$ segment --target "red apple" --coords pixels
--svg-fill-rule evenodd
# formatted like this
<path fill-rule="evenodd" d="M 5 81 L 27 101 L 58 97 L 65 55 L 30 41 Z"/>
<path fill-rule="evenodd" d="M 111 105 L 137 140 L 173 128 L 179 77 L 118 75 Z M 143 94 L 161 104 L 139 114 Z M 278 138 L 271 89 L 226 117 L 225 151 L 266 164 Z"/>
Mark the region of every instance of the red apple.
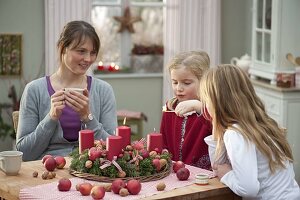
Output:
<path fill-rule="evenodd" d="M 142 149 L 141 151 L 140 149 L 140 153 L 141 155 L 144 159 L 149 157 L 149 153 L 146 149 Z"/>
<path fill-rule="evenodd" d="M 100 158 L 102 154 L 102 151 L 99 149 L 95 147 L 91 147 L 93 148 L 90 148 L 88 153 L 89 157 L 89 160 L 94 161 L 98 158 Z"/>
<path fill-rule="evenodd" d="M 53 159 L 55 159 L 56 163 L 58 169 L 61 169 L 65 166 L 66 162 L 65 158 L 62 156 L 57 156 Z"/>
<path fill-rule="evenodd" d="M 44 156 L 43 156 L 42 161 L 43 165 L 45 161 L 50 157 L 52 157 L 52 155 L 46 155 Z"/>
<path fill-rule="evenodd" d="M 185 166 L 185 164 L 181 161 L 175 161 L 177 162 L 173 163 L 173 171 L 176 173 L 180 168 L 184 168 Z"/>
<path fill-rule="evenodd" d="M 59 191 L 69 191 L 71 187 L 71 185 L 72 185 L 70 180 L 67 178 L 61 178 L 58 182 L 57 187 Z"/>
<path fill-rule="evenodd" d="M 49 171 L 54 171 L 54 169 L 55 169 L 57 165 L 55 159 L 53 157 L 49 157 L 44 163 L 45 168 Z"/>
<path fill-rule="evenodd" d="M 120 189 L 125 187 L 126 186 L 125 182 L 121 179 L 115 179 L 112 183 L 111 189 L 115 194 L 119 194 Z"/>
<path fill-rule="evenodd" d="M 87 182 L 83 182 L 85 183 L 81 183 L 79 186 L 79 191 L 83 196 L 87 196 L 90 195 L 91 191 L 93 187 L 92 184 L 91 184 Z"/>
<path fill-rule="evenodd" d="M 186 168 L 180 168 L 176 173 L 177 178 L 181 181 L 186 180 L 188 179 L 190 175 L 190 171 Z"/>
<path fill-rule="evenodd" d="M 98 200 L 103 199 L 103 198 L 105 195 L 105 190 L 103 186 L 101 186 L 97 185 L 99 186 L 95 186 L 91 189 L 91 193 L 90 193 L 93 199 L 97 199 Z"/>
<path fill-rule="evenodd" d="M 135 195 L 137 195 L 141 190 L 142 185 L 141 184 L 139 180 L 133 179 L 128 181 L 126 186 L 130 194 Z"/>
<path fill-rule="evenodd" d="M 152 160 L 152 165 L 154 165 L 156 169 L 157 172 L 160 171 L 161 167 L 160 162 L 160 160 L 156 158 Z"/>

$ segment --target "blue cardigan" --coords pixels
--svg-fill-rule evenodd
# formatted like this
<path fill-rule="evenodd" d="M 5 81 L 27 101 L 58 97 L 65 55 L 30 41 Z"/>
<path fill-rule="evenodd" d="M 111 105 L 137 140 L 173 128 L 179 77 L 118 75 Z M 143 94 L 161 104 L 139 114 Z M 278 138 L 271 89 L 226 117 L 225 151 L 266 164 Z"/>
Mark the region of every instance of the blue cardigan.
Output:
<path fill-rule="evenodd" d="M 26 161 L 41 159 L 45 154 L 66 156 L 76 147 L 78 147 L 78 141 L 72 142 L 67 141 L 63 136 L 63 132 L 59 121 L 52 120 L 49 115 L 50 107 L 50 96 L 48 92 L 46 77 L 42 77 L 27 84 L 24 90 L 21 100 L 19 116 L 18 130 L 16 142 L 16 149 L 23 152 L 23 160 Z M 95 131 L 95 139 L 101 139 L 105 140 L 109 135 L 113 135 L 117 126 L 116 102 L 112 87 L 104 81 L 92 77 L 91 86 L 89 93 L 90 110 L 94 117 L 94 119 L 86 124 L 86 128 Z"/>

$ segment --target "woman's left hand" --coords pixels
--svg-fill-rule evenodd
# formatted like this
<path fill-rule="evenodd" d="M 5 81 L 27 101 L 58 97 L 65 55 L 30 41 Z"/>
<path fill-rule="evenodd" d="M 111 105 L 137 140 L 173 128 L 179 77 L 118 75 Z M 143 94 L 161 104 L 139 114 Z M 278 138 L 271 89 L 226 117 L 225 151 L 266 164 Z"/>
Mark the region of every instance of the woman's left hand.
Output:
<path fill-rule="evenodd" d="M 220 179 L 227 173 L 232 170 L 232 168 L 230 164 L 214 164 L 213 167 L 213 169 L 215 173 L 218 177 Z"/>
<path fill-rule="evenodd" d="M 66 104 L 79 114 L 81 120 L 83 120 L 87 118 L 87 117 L 90 113 L 88 91 L 89 90 L 85 89 L 84 90 L 82 94 L 78 92 L 70 90 L 70 91 L 65 92 L 65 100 Z"/>

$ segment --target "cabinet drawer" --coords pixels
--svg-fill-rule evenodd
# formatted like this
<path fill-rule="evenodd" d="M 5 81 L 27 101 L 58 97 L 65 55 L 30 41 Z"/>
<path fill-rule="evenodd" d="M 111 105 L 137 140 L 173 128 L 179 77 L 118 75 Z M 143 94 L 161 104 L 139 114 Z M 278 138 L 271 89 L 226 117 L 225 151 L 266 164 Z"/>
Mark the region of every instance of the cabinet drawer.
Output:
<path fill-rule="evenodd" d="M 267 112 L 272 114 L 279 115 L 280 115 L 280 111 L 281 107 L 280 100 L 270 96 L 265 95 L 264 100 L 263 100 L 265 104 Z"/>
<path fill-rule="evenodd" d="M 267 113 L 274 115 L 275 115 L 279 116 L 280 114 L 281 107 L 281 103 L 280 99 L 275 99 L 275 97 L 273 97 L 259 93 L 256 94 L 261 98 L 261 99 L 265 105 L 265 106 Z"/>

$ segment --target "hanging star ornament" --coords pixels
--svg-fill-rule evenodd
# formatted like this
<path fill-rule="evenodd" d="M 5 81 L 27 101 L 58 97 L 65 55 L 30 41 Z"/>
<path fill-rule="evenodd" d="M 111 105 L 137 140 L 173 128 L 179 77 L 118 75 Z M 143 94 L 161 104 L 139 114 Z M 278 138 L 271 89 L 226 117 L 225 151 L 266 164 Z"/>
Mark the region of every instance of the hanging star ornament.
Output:
<path fill-rule="evenodd" d="M 130 33 L 134 33 L 135 32 L 133 27 L 133 23 L 140 21 L 141 21 L 141 18 L 139 17 L 132 17 L 130 11 L 129 7 L 126 7 L 124 11 L 124 15 L 122 17 L 118 16 L 114 16 L 114 19 L 120 23 L 120 27 L 118 31 L 118 32 L 122 32 L 127 29 Z"/>

